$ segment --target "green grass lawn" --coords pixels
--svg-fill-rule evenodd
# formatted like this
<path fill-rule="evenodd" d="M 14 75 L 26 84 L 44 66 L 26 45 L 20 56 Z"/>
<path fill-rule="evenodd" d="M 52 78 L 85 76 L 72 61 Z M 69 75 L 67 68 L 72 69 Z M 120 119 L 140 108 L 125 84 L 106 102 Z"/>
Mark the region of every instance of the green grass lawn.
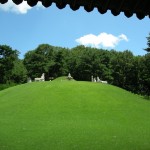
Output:
<path fill-rule="evenodd" d="M 150 150 L 150 102 L 145 100 L 138 96 L 117 87 L 105 84 L 86 82 L 72 81 L 68 81 L 63 78 L 58 78 L 60 79 L 49 82 L 42 82 L 30 83 L 9 88 L 0 92 L 0 150 Z"/>

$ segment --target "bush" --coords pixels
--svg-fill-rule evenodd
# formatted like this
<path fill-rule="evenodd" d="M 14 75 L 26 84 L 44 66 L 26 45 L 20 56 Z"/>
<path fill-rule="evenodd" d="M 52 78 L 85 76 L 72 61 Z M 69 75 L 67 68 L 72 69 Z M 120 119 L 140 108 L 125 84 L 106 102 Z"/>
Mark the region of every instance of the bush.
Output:
<path fill-rule="evenodd" d="M 16 85 L 15 83 L 12 83 L 8 84 L 0 84 L 0 91 L 5 89 Z"/>

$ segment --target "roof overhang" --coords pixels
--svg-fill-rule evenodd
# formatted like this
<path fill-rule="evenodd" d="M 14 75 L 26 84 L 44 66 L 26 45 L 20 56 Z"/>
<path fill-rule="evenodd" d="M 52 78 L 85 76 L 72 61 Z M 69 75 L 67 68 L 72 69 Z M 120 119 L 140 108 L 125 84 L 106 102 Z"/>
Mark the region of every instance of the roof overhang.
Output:
<path fill-rule="evenodd" d="M 94 8 L 97 8 L 100 13 L 103 14 L 107 12 L 107 10 L 110 10 L 113 15 L 116 16 L 120 14 L 122 12 L 124 12 L 125 16 L 129 18 L 130 17 L 135 13 L 138 19 L 142 19 L 146 16 L 148 16 L 150 19 L 150 0 L 26 0 L 29 6 L 30 5 L 32 7 L 36 5 L 38 1 L 41 1 L 43 5 L 43 6 L 47 7 L 51 6 L 52 3 L 56 3 L 56 6 L 60 9 L 64 9 L 67 4 L 70 5 L 70 8 L 75 11 L 79 9 L 82 5 L 87 12 L 91 12 Z M 24 1 L 22 0 L 12 0 L 16 5 L 20 4 Z M 0 4 L 4 4 L 8 2 L 8 0 L 0 0 Z"/>

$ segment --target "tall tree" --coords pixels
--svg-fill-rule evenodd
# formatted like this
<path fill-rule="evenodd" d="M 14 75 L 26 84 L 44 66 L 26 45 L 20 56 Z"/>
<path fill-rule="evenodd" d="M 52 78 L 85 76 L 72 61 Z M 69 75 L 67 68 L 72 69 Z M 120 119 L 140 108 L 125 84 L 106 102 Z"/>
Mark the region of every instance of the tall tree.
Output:
<path fill-rule="evenodd" d="M 48 75 L 49 77 L 49 73 L 50 69 L 54 64 L 54 47 L 47 44 L 42 44 L 38 46 L 35 50 L 29 51 L 25 54 L 24 63 L 26 68 L 28 72 L 28 76 L 32 78 L 30 79 L 33 79 L 38 76 L 39 76 L 43 73 L 46 73 L 46 79 Z"/>
<path fill-rule="evenodd" d="M 11 78 L 11 73 L 14 66 L 14 62 L 18 57 L 19 52 L 17 50 L 13 50 L 12 48 L 6 45 L 0 45 L 0 83 L 5 83 L 10 82 Z"/>
<path fill-rule="evenodd" d="M 118 86 L 129 90 L 131 83 L 132 85 L 132 81 L 133 71 L 132 73 L 133 65 L 133 55 L 130 51 L 126 50 L 127 51 L 121 52 L 112 51 L 113 55 L 112 56 L 111 64 L 112 68 L 113 84 Z"/>
<path fill-rule="evenodd" d="M 110 59 L 108 51 L 96 49 L 96 48 L 87 47 L 81 46 L 77 46 L 71 50 L 71 54 L 70 65 L 69 64 L 70 69 L 69 69 L 74 77 L 78 80 L 84 80 L 88 81 L 91 80 L 91 76 L 97 77 L 97 76 L 104 80 L 106 80 L 106 79 L 110 81 L 110 73 L 109 69 L 110 69 L 109 65 Z"/>
<path fill-rule="evenodd" d="M 146 37 L 147 39 L 147 46 L 148 46 L 145 50 L 148 52 L 150 52 L 150 32 L 148 37 Z"/>
<path fill-rule="evenodd" d="M 149 68 L 150 64 L 150 53 L 146 54 L 143 58 L 143 60 L 142 64 L 143 62 L 142 68 L 143 66 L 141 73 L 141 88 L 142 86 L 141 92 L 142 94 L 150 96 L 150 66 Z"/>
<path fill-rule="evenodd" d="M 27 80 L 27 71 L 24 65 L 22 60 L 18 59 L 17 58 L 14 62 L 14 66 L 12 70 L 11 79 L 11 81 L 18 84 L 23 83 L 25 83 Z"/>
<path fill-rule="evenodd" d="M 53 77 L 64 76 L 68 74 L 69 73 L 68 66 L 69 53 L 68 49 L 64 48 L 61 48 L 57 47 L 54 58 L 54 64 L 51 68 L 50 70 Z"/>
<path fill-rule="evenodd" d="M 92 71 L 92 60 L 93 56 L 92 52 L 90 48 L 87 48 L 83 46 L 78 46 L 74 48 L 71 51 L 71 57 L 69 63 L 69 69 L 74 78 L 78 80 L 89 80 L 91 79 Z"/>

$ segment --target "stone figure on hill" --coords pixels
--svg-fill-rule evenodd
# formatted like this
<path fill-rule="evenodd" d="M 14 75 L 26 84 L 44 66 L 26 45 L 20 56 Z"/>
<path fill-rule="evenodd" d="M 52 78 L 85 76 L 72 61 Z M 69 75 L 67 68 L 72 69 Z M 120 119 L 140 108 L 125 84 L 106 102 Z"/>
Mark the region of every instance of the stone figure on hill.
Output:
<path fill-rule="evenodd" d="M 72 80 L 70 79 L 74 79 L 73 78 L 70 73 L 69 73 L 67 77 L 67 79 Z"/>
<path fill-rule="evenodd" d="M 45 74 L 44 72 L 40 78 L 35 78 L 34 81 L 45 81 Z"/>

